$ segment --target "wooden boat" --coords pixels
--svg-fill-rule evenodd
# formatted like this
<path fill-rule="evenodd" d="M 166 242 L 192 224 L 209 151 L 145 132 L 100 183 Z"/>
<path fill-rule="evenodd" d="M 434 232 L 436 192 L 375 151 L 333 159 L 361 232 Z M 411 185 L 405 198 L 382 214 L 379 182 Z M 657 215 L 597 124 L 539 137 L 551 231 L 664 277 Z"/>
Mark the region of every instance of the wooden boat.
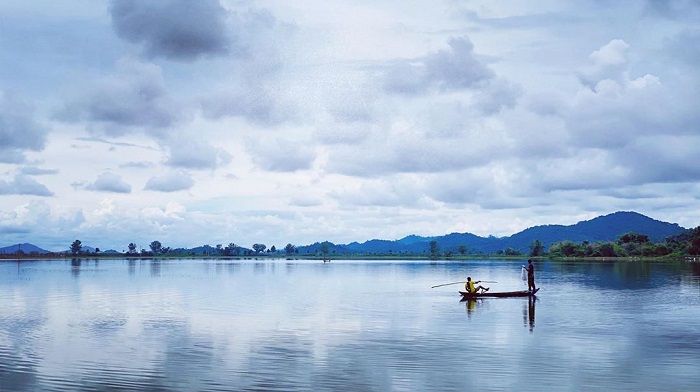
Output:
<path fill-rule="evenodd" d="M 534 296 L 540 290 L 537 288 L 533 291 L 525 290 L 521 291 L 501 292 L 489 292 L 489 291 L 476 294 L 463 291 L 458 292 L 466 299 L 476 298 L 493 297 L 527 297 Z"/>

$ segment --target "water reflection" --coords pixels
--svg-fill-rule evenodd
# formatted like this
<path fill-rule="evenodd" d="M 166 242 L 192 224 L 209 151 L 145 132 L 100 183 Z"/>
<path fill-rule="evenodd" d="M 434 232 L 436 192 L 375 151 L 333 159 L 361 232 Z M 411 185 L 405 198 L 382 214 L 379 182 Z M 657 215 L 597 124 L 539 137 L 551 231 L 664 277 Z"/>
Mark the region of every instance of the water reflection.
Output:
<path fill-rule="evenodd" d="M 71 261 L 71 271 L 72 275 L 74 278 L 78 278 L 80 274 L 81 260 L 76 258 L 72 258 Z"/>
<path fill-rule="evenodd" d="M 161 274 L 161 261 L 156 259 L 154 259 L 150 261 L 150 275 L 153 277 L 159 277 Z"/>
<path fill-rule="evenodd" d="M 431 284 L 461 279 L 465 271 L 495 280 L 506 290 L 521 287 L 518 262 L 485 260 L 461 263 L 371 262 L 333 260 L 332 264 L 318 262 L 171 260 L 101 260 L 99 264 L 76 260 L 0 263 L 0 391 L 223 391 L 228 390 L 305 391 L 361 390 L 366 391 L 462 391 L 479 384 L 483 390 L 514 390 L 532 380 L 541 380 L 537 391 L 584 390 L 699 390 L 700 380 L 700 299 L 697 270 L 688 264 L 632 266 L 541 263 L 537 283 L 546 289 L 540 298 L 476 298 L 458 303 L 454 288 L 430 289 Z M 535 307 L 541 307 L 535 334 Z M 473 361 L 457 360 L 468 352 Z"/>
<path fill-rule="evenodd" d="M 529 332 L 533 332 L 535 325 L 535 305 L 537 301 L 537 297 L 528 297 L 528 302 L 523 307 L 523 322 L 526 327 L 529 327 Z"/>
<path fill-rule="evenodd" d="M 479 307 L 482 305 L 483 299 L 479 299 L 473 298 L 467 299 L 463 297 L 460 301 L 461 302 L 465 302 L 468 317 L 471 318 L 472 316 L 475 312 L 478 305 Z"/>

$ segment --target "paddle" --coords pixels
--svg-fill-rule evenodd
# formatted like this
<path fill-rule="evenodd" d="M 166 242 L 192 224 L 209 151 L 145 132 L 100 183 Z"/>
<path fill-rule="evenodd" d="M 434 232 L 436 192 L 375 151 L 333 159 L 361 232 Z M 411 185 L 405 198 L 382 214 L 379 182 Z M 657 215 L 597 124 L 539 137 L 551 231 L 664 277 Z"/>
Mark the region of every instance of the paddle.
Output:
<path fill-rule="evenodd" d="M 465 281 L 461 281 L 459 282 L 455 282 L 431 286 L 431 288 L 433 288 L 450 285 L 457 284 L 462 284 L 466 283 Z M 481 281 L 479 282 L 488 283 L 498 283 L 495 281 Z"/>
<path fill-rule="evenodd" d="M 463 281 L 461 282 L 455 282 L 443 284 L 432 286 L 430 287 L 433 288 L 444 286 L 456 284 L 462 284 L 467 283 Z"/>

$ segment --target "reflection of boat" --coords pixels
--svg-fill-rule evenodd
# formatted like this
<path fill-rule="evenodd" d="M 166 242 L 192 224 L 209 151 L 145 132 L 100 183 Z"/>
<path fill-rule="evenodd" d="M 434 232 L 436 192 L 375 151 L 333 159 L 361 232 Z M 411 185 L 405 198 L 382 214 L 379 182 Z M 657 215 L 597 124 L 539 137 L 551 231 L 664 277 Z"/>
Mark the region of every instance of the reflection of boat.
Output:
<path fill-rule="evenodd" d="M 539 287 L 533 291 L 525 290 L 520 291 L 502 292 L 484 292 L 476 294 L 463 291 L 458 291 L 463 297 L 463 299 L 479 298 L 488 297 L 529 297 L 534 296 L 539 291 Z"/>

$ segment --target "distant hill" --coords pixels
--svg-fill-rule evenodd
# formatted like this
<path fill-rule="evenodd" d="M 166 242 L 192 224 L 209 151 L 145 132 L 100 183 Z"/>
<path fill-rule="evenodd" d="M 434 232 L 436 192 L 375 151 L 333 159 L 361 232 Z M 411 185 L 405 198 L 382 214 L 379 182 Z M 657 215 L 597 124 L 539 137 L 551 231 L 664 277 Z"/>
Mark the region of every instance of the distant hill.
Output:
<path fill-rule="evenodd" d="M 616 241 L 620 235 L 630 232 L 647 235 L 652 242 L 661 242 L 670 236 L 679 234 L 687 230 L 679 225 L 656 220 L 635 212 L 616 212 L 611 214 L 580 222 L 574 225 L 567 226 L 557 225 L 549 225 L 532 227 L 511 236 L 501 239 L 502 249 L 510 247 L 524 252 L 529 251 L 529 247 L 535 239 L 539 239 L 547 247 L 553 243 L 568 240 L 579 243 L 584 241 L 595 242 Z"/>
<path fill-rule="evenodd" d="M 36 253 L 39 254 L 47 254 L 51 252 L 28 243 L 23 243 L 21 244 L 17 244 L 4 247 L 0 248 L 0 254 L 15 254 L 20 250 L 26 254 Z"/>
<path fill-rule="evenodd" d="M 623 234 L 630 232 L 647 235 L 654 242 L 661 242 L 670 236 L 679 234 L 687 230 L 679 225 L 656 220 L 635 212 L 616 212 L 611 214 L 580 222 L 573 225 L 547 225 L 532 227 L 507 237 L 482 237 L 469 233 L 452 233 L 444 236 L 426 237 L 411 235 L 399 240 L 370 240 L 363 243 L 354 242 L 346 245 L 337 245 L 328 243 L 330 254 L 373 253 L 427 253 L 431 241 L 435 240 L 442 251 L 451 251 L 457 253 L 460 246 L 465 245 L 469 254 L 491 254 L 511 248 L 526 254 L 534 240 L 540 240 L 547 249 L 553 243 L 568 240 L 579 243 L 584 241 L 595 242 L 615 241 Z M 316 253 L 322 244 L 316 243 L 311 245 L 299 247 L 299 254 Z"/>
<path fill-rule="evenodd" d="M 652 242 L 663 242 L 666 238 L 688 231 L 677 224 L 659 221 L 635 212 L 616 212 L 611 214 L 580 222 L 573 225 L 545 225 L 532 227 L 507 237 L 482 237 L 469 233 L 453 233 L 442 236 L 430 237 L 411 235 L 398 240 L 373 239 L 362 243 L 354 242 L 347 244 L 335 244 L 328 242 L 323 242 L 297 247 L 299 255 L 319 253 L 323 246 L 328 247 L 329 253 L 335 255 L 364 254 L 400 254 L 404 253 L 419 254 L 428 252 L 430 241 L 436 241 L 442 252 L 447 251 L 458 252 L 460 246 L 466 246 L 468 254 L 493 254 L 510 248 L 525 254 L 529 253 L 531 244 L 536 240 L 540 240 L 547 250 L 552 243 L 568 240 L 579 243 L 586 241 L 593 243 L 598 242 L 616 241 L 620 235 L 630 232 L 647 235 Z M 33 253 L 44 254 L 51 252 L 28 243 L 23 243 L 0 248 L 0 254 L 14 254 L 20 249 L 27 254 Z M 216 255 L 219 251 L 214 247 L 206 245 L 189 249 L 178 248 L 171 250 L 176 253 L 202 255 Z M 83 251 L 94 252 L 94 248 L 83 245 Z M 240 255 L 250 251 L 249 249 L 238 247 Z M 102 253 L 112 253 L 117 251 L 109 250 Z"/>

